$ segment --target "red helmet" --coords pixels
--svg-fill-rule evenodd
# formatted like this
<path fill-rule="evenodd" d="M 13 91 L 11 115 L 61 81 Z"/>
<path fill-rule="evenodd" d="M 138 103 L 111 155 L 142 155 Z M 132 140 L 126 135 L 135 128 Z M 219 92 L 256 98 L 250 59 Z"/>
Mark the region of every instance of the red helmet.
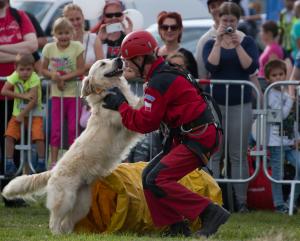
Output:
<path fill-rule="evenodd" d="M 121 54 L 124 59 L 130 59 L 137 56 L 149 55 L 152 54 L 157 46 L 157 43 L 154 37 L 147 31 L 136 31 L 129 33 L 123 40 L 121 46 Z"/>

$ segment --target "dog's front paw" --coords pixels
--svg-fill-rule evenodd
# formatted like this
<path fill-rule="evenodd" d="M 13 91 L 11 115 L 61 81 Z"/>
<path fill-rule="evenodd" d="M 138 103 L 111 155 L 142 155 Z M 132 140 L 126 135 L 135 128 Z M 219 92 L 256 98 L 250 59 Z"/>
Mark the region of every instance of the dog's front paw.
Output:
<path fill-rule="evenodd" d="M 67 220 L 65 219 L 62 223 L 60 229 L 61 227 L 61 233 L 67 234 L 72 233 L 74 226 L 73 222 L 67 219 Z"/>

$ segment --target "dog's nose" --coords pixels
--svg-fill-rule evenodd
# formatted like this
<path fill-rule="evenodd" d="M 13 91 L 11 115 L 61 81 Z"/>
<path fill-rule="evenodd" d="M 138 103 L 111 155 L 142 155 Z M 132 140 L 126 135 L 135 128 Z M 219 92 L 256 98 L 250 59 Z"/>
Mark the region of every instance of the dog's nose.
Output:
<path fill-rule="evenodd" d="M 122 69 L 123 67 L 123 62 L 121 58 L 116 58 L 115 60 L 117 63 L 118 69 Z"/>

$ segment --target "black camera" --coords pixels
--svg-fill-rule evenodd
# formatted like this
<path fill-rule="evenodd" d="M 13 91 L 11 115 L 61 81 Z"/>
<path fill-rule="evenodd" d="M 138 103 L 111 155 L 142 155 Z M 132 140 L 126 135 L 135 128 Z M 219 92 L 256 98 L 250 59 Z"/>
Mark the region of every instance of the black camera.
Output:
<path fill-rule="evenodd" d="M 225 29 L 225 33 L 233 33 L 234 29 L 230 26 Z"/>

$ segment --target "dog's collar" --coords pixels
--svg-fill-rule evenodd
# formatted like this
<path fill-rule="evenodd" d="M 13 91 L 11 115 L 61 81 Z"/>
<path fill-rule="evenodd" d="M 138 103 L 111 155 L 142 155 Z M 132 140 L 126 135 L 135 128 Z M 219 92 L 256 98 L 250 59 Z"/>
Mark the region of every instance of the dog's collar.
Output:
<path fill-rule="evenodd" d="M 107 89 L 103 88 L 102 88 L 96 85 L 92 85 L 91 88 L 91 92 L 93 93 L 100 94 Z"/>

